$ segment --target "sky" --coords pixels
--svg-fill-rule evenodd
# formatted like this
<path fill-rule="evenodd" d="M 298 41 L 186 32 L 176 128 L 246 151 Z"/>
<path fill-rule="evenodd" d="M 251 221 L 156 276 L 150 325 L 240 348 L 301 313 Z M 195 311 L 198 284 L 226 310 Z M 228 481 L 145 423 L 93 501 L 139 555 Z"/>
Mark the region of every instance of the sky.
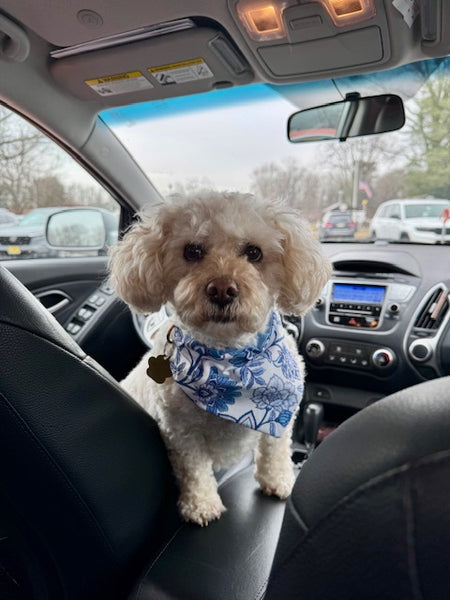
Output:
<path fill-rule="evenodd" d="M 296 106 L 266 86 L 253 86 L 267 89 L 257 102 L 228 103 L 212 102 L 211 108 L 199 104 L 200 111 L 188 109 L 184 112 L 177 110 L 158 111 L 158 118 L 154 118 L 149 105 L 137 105 L 135 114 L 132 107 L 128 107 L 121 118 L 116 118 L 117 110 L 102 116 L 134 156 L 156 186 L 163 194 L 168 192 L 175 182 L 187 182 L 193 179 L 207 179 L 218 189 L 231 189 L 244 192 L 249 191 L 250 175 L 253 170 L 269 162 L 278 162 L 292 155 L 306 164 L 317 155 L 312 145 L 295 145 L 288 142 L 286 133 L 288 117 L 297 110 Z M 143 109 L 148 106 L 148 116 Z M 175 105 L 180 99 L 174 99 Z M 164 101 L 168 106 L 171 101 Z"/>

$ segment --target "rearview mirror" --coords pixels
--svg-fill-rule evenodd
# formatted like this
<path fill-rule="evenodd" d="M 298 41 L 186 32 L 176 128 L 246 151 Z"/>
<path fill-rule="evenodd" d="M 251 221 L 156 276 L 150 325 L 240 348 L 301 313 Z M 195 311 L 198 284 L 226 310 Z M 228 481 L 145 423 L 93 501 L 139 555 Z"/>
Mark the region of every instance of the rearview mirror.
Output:
<path fill-rule="evenodd" d="M 347 95 L 345 100 L 297 112 L 288 119 L 288 138 L 290 142 L 297 143 L 335 139 L 344 141 L 349 137 L 355 137 L 387 132 L 399 129 L 404 125 L 405 117 L 403 102 L 399 96 L 388 94 L 361 98 L 357 93 Z"/>

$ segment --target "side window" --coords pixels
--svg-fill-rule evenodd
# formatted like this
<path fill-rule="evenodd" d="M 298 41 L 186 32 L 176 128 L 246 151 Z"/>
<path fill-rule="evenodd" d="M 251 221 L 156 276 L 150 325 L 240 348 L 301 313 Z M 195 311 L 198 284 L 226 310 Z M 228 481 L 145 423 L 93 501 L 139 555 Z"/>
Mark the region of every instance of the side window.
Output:
<path fill-rule="evenodd" d="M 0 106 L 0 260 L 79 256 L 105 254 L 109 245 L 117 239 L 119 216 L 119 205 L 109 193 L 71 157 L 56 144 L 23 119 L 8 109 Z M 100 224 L 102 236 L 98 237 L 96 246 L 82 236 L 78 238 L 81 248 L 65 248 L 49 244 L 46 235 L 47 222 L 51 215 L 76 207 L 89 208 Z"/>
<path fill-rule="evenodd" d="M 390 216 L 391 218 L 400 219 L 401 215 L 400 214 L 400 206 L 397 204 L 395 204 L 391 206 Z"/>
<path fill-rule="evenodd" d="M 396 205 L 390 205 L 386 207 L 386 213 L 384 216 L 387 218 L 395 218 L 396 209 Z"/>

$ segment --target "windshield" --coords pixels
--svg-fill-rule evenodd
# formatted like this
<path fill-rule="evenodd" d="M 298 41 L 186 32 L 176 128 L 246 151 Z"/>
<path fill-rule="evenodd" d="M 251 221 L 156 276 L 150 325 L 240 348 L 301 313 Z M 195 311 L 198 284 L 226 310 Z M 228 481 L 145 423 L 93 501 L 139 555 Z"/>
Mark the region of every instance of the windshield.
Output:
<path fill-rule="evenodd" d="M 20 227 L 39 226 L 45 226 L 49 213 L 46 211 L 37 211 L 32 211 L 21 218 L 19 225 Z"/>
<path fill-rule="evenodd" d="M 267 199 L 280 199 L 300 208 L 314 229 L 318 227 L 326 212 L 338 209 L 348 211 L 357 225 L 356 239 L 366 240 L 376 235 L 371 230 L 371 220 L 379 205 L 394 198 L 423 198 L 427 214 L 440 216 L 443 206 L 427 208 L 426 198 L 450 199 L 449 135 L 450 109 L 448 102 L 450 95 L 449 58 L 408 65 L 393 71 L 337 80 L 282 86 L 257 84 L 107 110 L 100 115 L 125 145 L 164 198 L 174 194 L 194 194 L 210 189 L 253 193 Z M 287 140 L 286 127 L 289 116 L 296 110 L 343 99 L 350 90 L 366 95 L 389 92 L 398 93 L 405 100 L 406 124 L 400 131 L 351 139 L 343 143 L 335 140 L 293 145 Z M 400 232 L 392 232 L 393 238 L 414 240 L 412 234 L 400 238 Z"/>

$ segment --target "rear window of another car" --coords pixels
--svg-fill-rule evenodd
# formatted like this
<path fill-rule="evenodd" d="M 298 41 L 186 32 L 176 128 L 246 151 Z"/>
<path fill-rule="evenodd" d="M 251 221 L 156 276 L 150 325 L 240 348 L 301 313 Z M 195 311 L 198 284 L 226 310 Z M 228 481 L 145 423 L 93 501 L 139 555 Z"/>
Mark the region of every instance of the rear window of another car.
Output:
<path fill-rule="evenodd" d="M 352 219 L 351 215 L 347 214 L 338 214 L 334 215 L 330 215 L 328 219 L 327 220 L 332 223 L 334 224 L 341 223 L 349 223 L 353 220 Z"/>

